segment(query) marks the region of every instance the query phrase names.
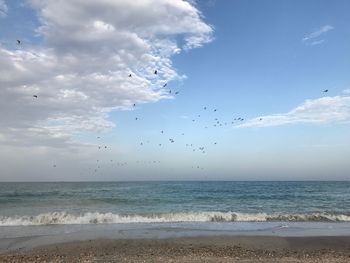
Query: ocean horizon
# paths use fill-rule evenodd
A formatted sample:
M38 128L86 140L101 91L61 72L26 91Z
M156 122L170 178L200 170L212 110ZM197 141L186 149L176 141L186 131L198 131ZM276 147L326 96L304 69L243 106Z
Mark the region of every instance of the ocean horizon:
M350 182L346 181L146 181L130 181L128 182L0 182L0 226L17 226L71 224L108 224L131 223L164 223L199 222L336 222L350 222Z

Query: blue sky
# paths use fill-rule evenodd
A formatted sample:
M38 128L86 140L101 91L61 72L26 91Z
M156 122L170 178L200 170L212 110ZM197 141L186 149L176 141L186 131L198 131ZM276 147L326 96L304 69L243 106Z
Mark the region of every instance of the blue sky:
M28 175L10 166L4 172L3 180L8 180L10 175L18 180L46 180L48 171L54 175L48 180L89 180L178 179L281 180L310 179L315 180L350 179L350 168L348 161L350 154L350 101L349 97L350 81L350 37L348 12L350 5L347 1L199 1L190 7L203 15L185 14L198 23L198 27L185 24L173 30L174 22L169 23L169 30L165 33L168 43L161 42L162 48L173 48L174 42L182 51L160 56L159 77L151 74L144 76L144 82L136 83L102 97L98 122L80 126L76 125L89 117L75 112L90 111L81 101L72 101L74 107L69 104L58 104L63 107L72 107L72 111L58 112L43 103L42 107L48 107L48 114L26 123L26 129L46 127L40 133L26 139L32 141L28 147L38 148L37 156L32 156L33 160L45 160L35 173ZM50 31L38 30L39 25L52 21L60 25L71 20L68 15L57 22L48 10L58 6L42 5L29 0L24 7L22 1L5 1L8 7L7 15L0 19L0 32L1 48L8 50L29 50L37 52L51 47L58 54L72 50L76 44L69 40L56 44L62 40L51 36ZM6 152L14 153L19 146L13 145L14 137L29 131L13 127L3 117L6 128L19 130L11 137L0 131L7 146ZM159 94L155 87L151 93L147 89L138 94L137 84L154 86L169 83ZM73 82L67 77L81 70L72 67L63 71L61 87ZM95 96L100 90L93 87L90 94L83 89L90 83L84 83L76 96ZM39 93L47 87L48 79L37 81L34 77L33 84ZM22 162L26 168L28 155L14 156L10 155L10 163ZM140 72L138 63L128 60L126 71ZM118 22L102 24L108 32L110 24L117 32ZM135 34L145 37L148 28L141 28ZM102 74L107 69L97 65L92 69ZM123 97L125 92L125 99L109 102L110 96ZM195 43L185 38L193 35L201 39ZM23 38L23 46L18 47L13 40ZM72 152L82 155L81 159L72 159ZM144 12L153 12L152 6L146 6ZM164 41L164 36L156 35L158 41ZM186 48L186 42L198 48ZM59 127L50 126L53 121L59 123ZM73 146L72 141L75 148L68 153L63 152ZM99 16L100 21L108 21L107 17ZM82 41L79 45L85 49L86 40ZM83 55L72 52L79 60ZM75 7L63 5L62 10ZM110 86L101 87L104 93ZM101 49L106 42L98 42ZM88 13L94 19L99 15ZM245 121L235 121L239 116ZM177 8L189 9L178 4ZM58 168L52 171L52 163ZM155 41L153 36L146 41ZM204 147L204 154L198 147ZM117 83L121 88L125 83ZM54 97L49 100L55 104ZM219 122L215 128L216 118ZM172 96L178 90L178 95Z

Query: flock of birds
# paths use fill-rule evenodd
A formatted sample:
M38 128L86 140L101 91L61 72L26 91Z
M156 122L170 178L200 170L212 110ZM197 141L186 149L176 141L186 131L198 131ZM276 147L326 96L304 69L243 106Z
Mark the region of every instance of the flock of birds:
M229 123L236 124L244 121L244 118L240 117L236 117L230 122L222 122L216 117L211 125L214 127L218 127L225 126L229 125ZM202 146L196 146L192 143L186 143L185 146L193 152L198 152L204 154L206 153L206 147ZM142 161L138 160L134 163L138 165L144 164L142 165L149 164L147 165L154 164L159 164L162 162L158 160L154 160ZM112 159L109 162L114 166L120 166L118 167L128 166L128 162L117 162ZM101 162L98 158L96 161L96 166L92 169L96 173L103 167ZM106 145L99 145L97 150L106 150L110 148ZM191 168L195 169L199 169L203 170L204 168L198 165L192 165ZM174 92L170 89L168 89L169 94L173 94L177 95L181 92L177 91ZM150 143L148 139L147 141L141 141L140 144L141 147L145 145ZM168 140L170 144L174 144L175 142L174 138L169 138ZM203 112L209 111L209 107L205 106L203 108ZM157 144L160 148L164 145L164 141L163 143L158 142ZM153 74L158 76L158 70L154 70ZM38 99L38 94L33 94L34 99ZM17 45L21 45L21 40L17 39ZM161 87L166 88L168 83L164 83ZM215 107L212 111L214 113L218 112ZM219 143L215 140L212 145L216 145ZM127 77L131 78L134 76L130 73ZM141 120L139 117L135 117L135 121ZM198 120L203 115L197 114ZM159 132L164 136L164 129ZM326 93L330 90L326 89L322 93ZM58 164L54 164L53 167L56 168ZM197 119L192 119L193 124ZM132 106L135 108L136 104L135 102ZM99 135L96 139L102 139ZM260 122L264 118L259 118ZM208 129L208 125L203 128ZM182 137L186 133L181 133Z

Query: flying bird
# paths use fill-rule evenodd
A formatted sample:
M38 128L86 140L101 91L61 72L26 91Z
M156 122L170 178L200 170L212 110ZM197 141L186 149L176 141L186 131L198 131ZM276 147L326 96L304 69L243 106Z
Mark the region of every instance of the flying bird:
M174 93L176 94L175 95L179 94L179 91L178 91Z
M21 41L17 39L17 44L20 45L21 43Z
M327 89L322 92L326 93L328 92L328 89Z
M132 74L127 75L130 77L132 77Z
M156 76L158 72L157 71L156 69L154 72L154 73Z
M208 108L206 107L202 108L205 110Z
M134 102L133 107L136 107L136 104Z
M38 98L38 96L37 95L33 95L34 98Z
M167 84L166 82L163 86L164 89L167 85Z

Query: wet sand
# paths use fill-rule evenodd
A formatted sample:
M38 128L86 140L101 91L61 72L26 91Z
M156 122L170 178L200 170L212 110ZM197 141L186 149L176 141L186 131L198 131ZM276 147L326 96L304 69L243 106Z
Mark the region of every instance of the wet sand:
M274 237L252 236L231 237L219 236L217 237L202 237L178 238L162 240L156 239L113 240L107 239L90 240L57 244L33 249L29 251L25 250L19 250L4 253L0 255L0 262L350 262L350 237Z

